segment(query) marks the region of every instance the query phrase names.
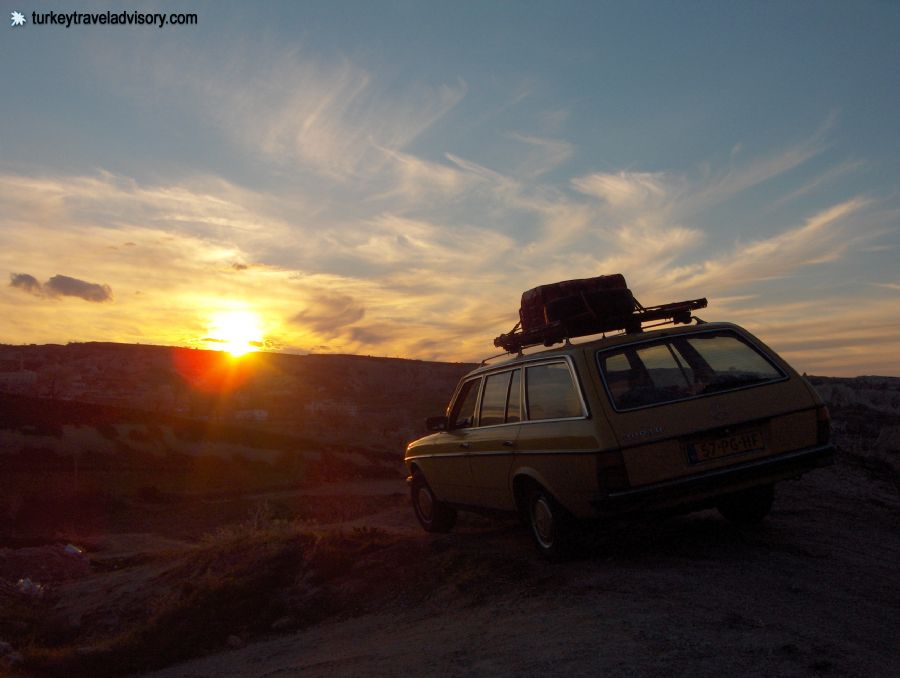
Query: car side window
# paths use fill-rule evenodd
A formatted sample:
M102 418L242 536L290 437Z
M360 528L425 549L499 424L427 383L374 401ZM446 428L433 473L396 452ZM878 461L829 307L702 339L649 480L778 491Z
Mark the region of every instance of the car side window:
M472 379L464 383L454 403L449 419L449 429L454 429L467 428L474 425L475 417L475 411L481 378L476 379Z
M583 416L584 412L570 371L565 361L526 367L526 392L528 419L533 420L570 418Z
M486 426L504 423L510 379L512 372L507 371L486 376L479 420L479 426Z

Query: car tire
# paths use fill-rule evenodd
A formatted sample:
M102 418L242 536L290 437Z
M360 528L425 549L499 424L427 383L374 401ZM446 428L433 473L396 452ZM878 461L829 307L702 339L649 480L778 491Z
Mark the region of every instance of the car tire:
M565 560L576 554L577 540L574 520L544 488L536 485L530 488L526 496L525 516L529 531L536 548L541 555L551 561Z
M412 503L416 517L424 530L430 533L444 533L449 531L454 527L457 517L456 510L437 500L422 473L417 470L413 475L410 487Z
M719 501L717 508L721 515L733 524L740 526L751 526L760 524L771 510L774 499L774 485L768 484L741 491L730 495Z

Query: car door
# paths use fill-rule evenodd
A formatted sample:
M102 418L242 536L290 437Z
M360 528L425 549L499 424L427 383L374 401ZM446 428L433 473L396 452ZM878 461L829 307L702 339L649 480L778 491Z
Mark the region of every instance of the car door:
M524 368L524 420L516 445L515 470L519 473L530 476L546 488L564 505L586 501L596 489L596 453L599 443L573 364L566 358L528 363Z
M474 499L478 506L508 510L514 508L514 502L509 482L521 420L521 369L515 368L486 375L479 404L477 427L469 433L469 456Z
M430 448L428 456L419 460L429 484L437 497L442 501L454 503L469 504L474 501L471 470L469 459L473 443L479 437L475 425L481 385L483 380L480 376L464 381L459 387L449 409L448 430L440 433Z

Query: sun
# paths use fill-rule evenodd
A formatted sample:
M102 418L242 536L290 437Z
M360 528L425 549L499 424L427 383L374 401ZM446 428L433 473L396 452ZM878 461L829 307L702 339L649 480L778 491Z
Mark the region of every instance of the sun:
M239 357L250 352L257 351L262 346L263 334L261 319L255 312L243 310L232 310L217 313L211 317L209 325L207 342L211 348L215 348L227 351L232 357Z

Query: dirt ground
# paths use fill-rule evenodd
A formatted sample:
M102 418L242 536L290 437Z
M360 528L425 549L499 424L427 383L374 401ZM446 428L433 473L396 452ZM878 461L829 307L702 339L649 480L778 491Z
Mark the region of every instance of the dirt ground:
M419 533L408 506L394 506L358 523L383 529L420 546L421 567L440 570L424 580L398 566L395 596L376 609L357 614L348 611L321 624L180 664L152 674L157 677L246 676L384 676L407 675L462 676L645 676L896 676L900 671L900 500L895 483L842 461L838 465L780 485L773 512L762 528L736 530L711 510L652 524L639 524L600 534L584 558L560 565L538 561L523 530L514 524L464 518L455 533L434 537Z
M6 587L0 591L0 670L22 675L146 674L159 677L244 676L621 676L900 676L900 493L890 473L865 469L843 454L837 465L779 485L774 509L763 526L746 531L732 527L713 510L596 532L583 557L563 564L549 564L538 558L524 529L512 520L492 520L463 514L455 531L444 536L425 535L414 520L402 480L354 482L237 498L128 507L109 523L117 528L83 541L90 569L80 561L67 562L60 545L11 547L0 553ZM55 549L42 576L47 596L27 607L11 583L28 573L41 549ZM240 516L246 518L239 528L227 527ZM226 529L208 536L217 523Z

